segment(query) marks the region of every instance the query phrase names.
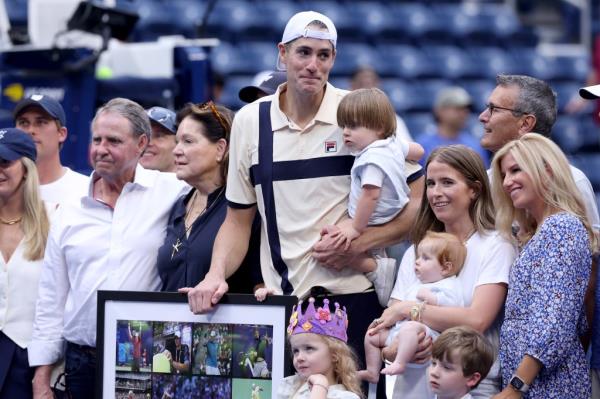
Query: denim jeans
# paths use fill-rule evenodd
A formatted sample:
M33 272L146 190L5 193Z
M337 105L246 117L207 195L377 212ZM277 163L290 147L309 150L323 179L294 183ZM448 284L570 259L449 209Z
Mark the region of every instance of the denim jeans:
M83 399L94 398L96 387L95 383L96 373L96 352L95 348L79 345L68 342L65 357L66 389L70 398L75 399Z

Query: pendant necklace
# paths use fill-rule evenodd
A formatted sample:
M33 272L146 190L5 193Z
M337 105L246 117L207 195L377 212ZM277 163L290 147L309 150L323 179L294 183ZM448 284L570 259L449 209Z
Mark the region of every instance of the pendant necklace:
M210 205L205 207L200 214L191 221L187 227L185 227L185 221L193 209L197 197L198 191L196 190L191 201L191 206L187 211L184 217L184 224L185 230L182 236L178 237L175 243L172 247L171 259L178 253L183 243L182 239L187 236L188 233L195 221L208 211L216 203L224 191L225 187L222 187L219 193L215 199Z
M12 220L5 220L1 218L0 219L0 223L7 225L14 225L20 222L21 222L22 218L22 216Z

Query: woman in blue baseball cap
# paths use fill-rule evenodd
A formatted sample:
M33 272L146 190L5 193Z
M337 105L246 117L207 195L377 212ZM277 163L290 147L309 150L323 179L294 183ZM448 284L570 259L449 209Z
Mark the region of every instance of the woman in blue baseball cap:
M6 295L0 302L0 383L0 398L31 398L34 370L29 367L27 348L32 334L34 314L38 283L41 270L49 227L48 212L39 195L39 180L35 162L37 154L35 145L32 139L27 133L15 128L0 129L0 291Z

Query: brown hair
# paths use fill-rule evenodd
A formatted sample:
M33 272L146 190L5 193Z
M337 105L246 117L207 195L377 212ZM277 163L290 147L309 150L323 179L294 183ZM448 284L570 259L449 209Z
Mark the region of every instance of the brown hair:
M416 251L423 247L427 247L431 248L437 256L437 260L441 264L449 262L453 265L449 272L449 276L457 275L463 267L467 253L466 245L458 239L455 235L449 233L428 231L417 246Z
M177 113L177 126L186 118L189 117L196 122L200 124L204 127L203 134L210 142L215 143L222 139L226 141L228 146L221 163L221 175L225 183L227 181L227 177L229 158L229 147L231 127L234 114L231 110L221 105L214 104L211 100L205 103L197 104L189 103Z
M459 362L462 368L463 376L468 377L478 372L481 376L480 380L472 388L476 388L480 381L483 380L488 373L494 362L495 356L494 348L487 338L473 328L465 326L458 326L446 330L434 341L432 349L432 358L452 362Z
M495 225L494 210L486 169L480 156L473 150L463 145L450 145L435 149L428 158L425 167L426 174L430 163L434 161L448 165L462 175L467 185L479 194L471 204L469 211L470 217L474 224L476 231L483 234L487 231L493 230ZM417 245L423 238L428 230L442 232L445 228L443 223L437 219L428 202L427 195L427 174L426 177L426 187L424 191L418 216L416 220L412 238L413 243Z
M396 116L395 111L386 94L378 88L366 88L353 91L346 95L341 101L338 107L337 114L337 122L340 127L364 127L381 133L383 138L389 137L395 134L396 128Z

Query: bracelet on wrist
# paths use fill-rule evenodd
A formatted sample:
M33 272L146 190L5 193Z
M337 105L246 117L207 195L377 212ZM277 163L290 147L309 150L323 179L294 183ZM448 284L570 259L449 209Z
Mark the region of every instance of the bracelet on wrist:
M422 316L425 305L425 302L420 302L420 303L413 305L410 310L409 317L410 315L410 320L415 321L422 322Z
M315 386L319 386L323 388L327 391L328 391L328 387L322 384L318 383L312 383L312 387L314 388Z

